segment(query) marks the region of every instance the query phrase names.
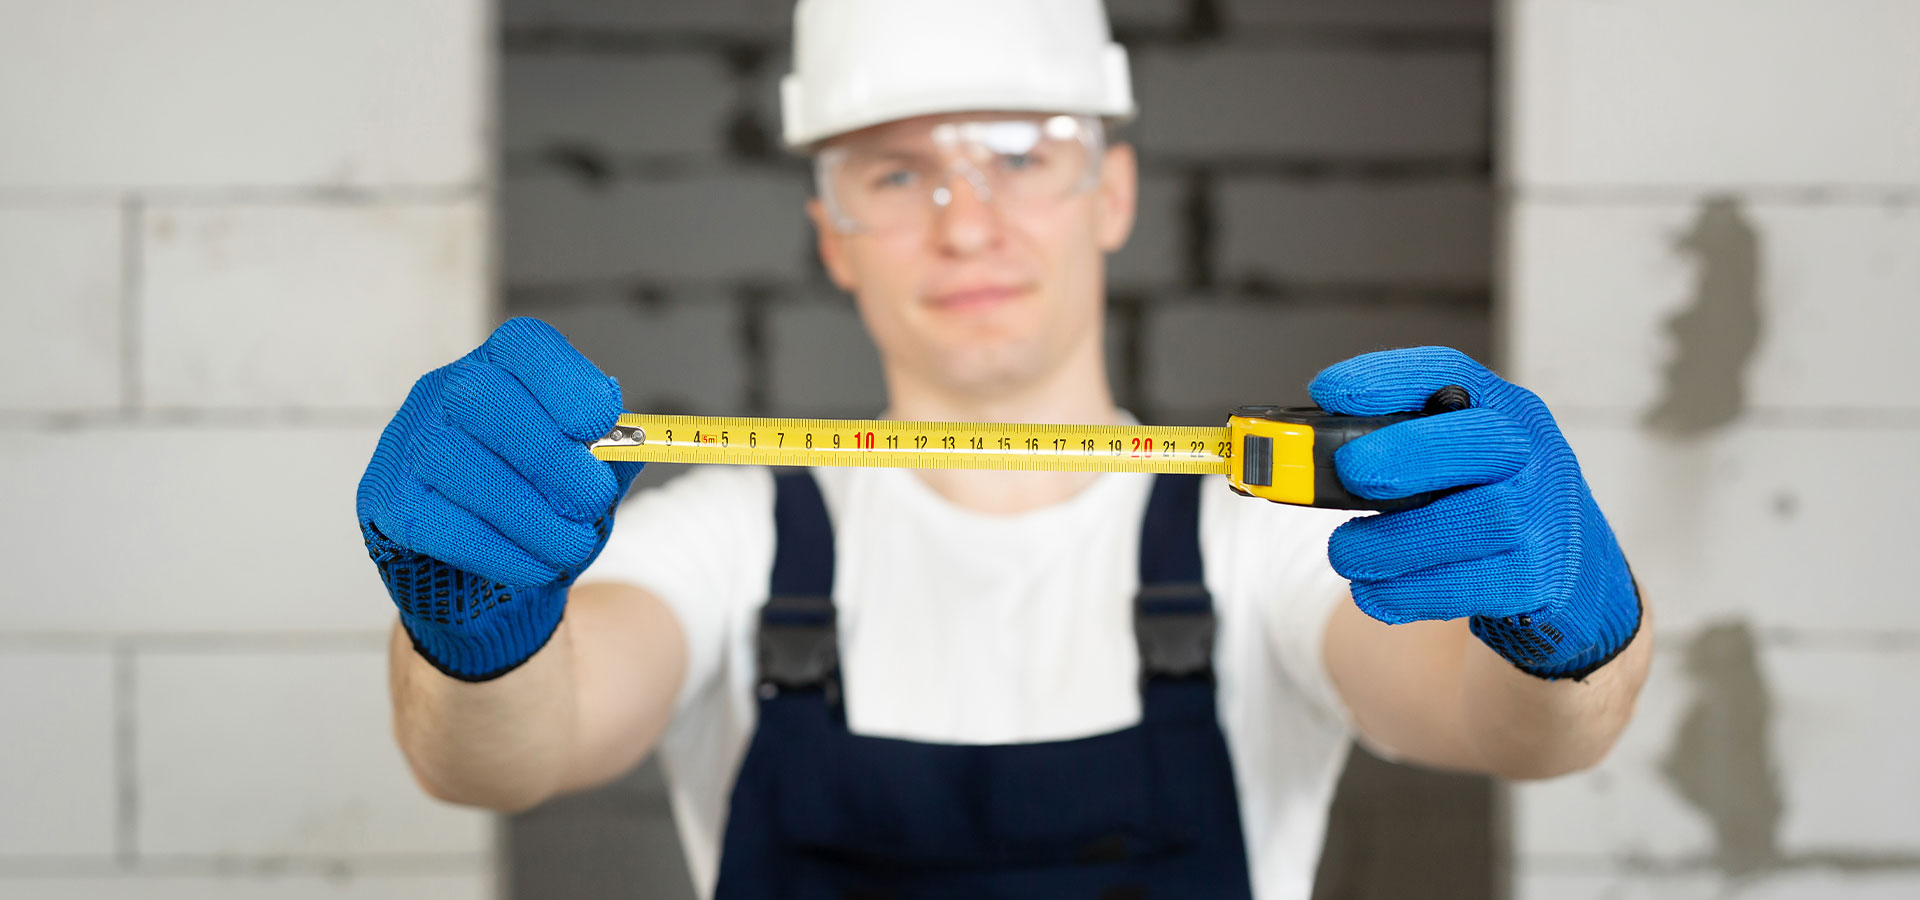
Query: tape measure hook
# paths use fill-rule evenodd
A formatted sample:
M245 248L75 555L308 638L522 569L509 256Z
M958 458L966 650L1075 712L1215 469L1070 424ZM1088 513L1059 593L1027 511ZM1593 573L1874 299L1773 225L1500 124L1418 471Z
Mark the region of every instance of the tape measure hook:
M647 436L643 427L630 425L615 425L608 433L591 446L596 447L621 446L635 446L645 444Z

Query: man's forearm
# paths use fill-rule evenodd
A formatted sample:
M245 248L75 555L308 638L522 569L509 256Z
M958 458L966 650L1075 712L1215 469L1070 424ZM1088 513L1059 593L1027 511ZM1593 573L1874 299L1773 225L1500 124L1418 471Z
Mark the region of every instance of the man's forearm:
M1635 638L1612 660L1580 681L1565 679L1549 681L1525 673L1478 641L1468 641L1462 667L1466 734L1487 772L1518 779L1550 777L1590 767L1604 758L1628 722L1650 664L1653 643L1651 623L1643 620Z
M564 620L544 648L513 671L489 681L474 683L449 678L417 654L406 632L396 624L390 643L390 689L394 703L394 732L417 780L428 793L444 801L513 812L536 805L559 791L567 769L576 713L570 632Z

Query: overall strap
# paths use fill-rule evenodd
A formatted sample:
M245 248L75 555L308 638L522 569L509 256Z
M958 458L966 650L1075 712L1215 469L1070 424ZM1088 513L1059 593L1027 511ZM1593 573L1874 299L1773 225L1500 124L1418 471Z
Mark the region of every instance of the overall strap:
M1215 624L1210 595L1204 584L1199 529L1201 475L1159 474L1155 479L1142 525L1139 558L1140 589L1135 604L1135 632L1139 649L1142 683L1171 679L1212 679L1212 658Z
M756 642L759 695L766 700L788 691L822 691L830 703L837 703L840 693L835 610L832 599L835 557L831 523L818 484L807 469L775 474L775 557L770 582L770 596L761 613Z

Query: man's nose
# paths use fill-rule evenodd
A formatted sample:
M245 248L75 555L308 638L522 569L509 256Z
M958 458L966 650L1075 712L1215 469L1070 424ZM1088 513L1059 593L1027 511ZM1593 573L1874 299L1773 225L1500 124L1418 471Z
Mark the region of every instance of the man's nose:
M937 191L932 234L942 250L959 255L967 255L989 248L1000 238L1002 225L996 209L979 174L956 170Z

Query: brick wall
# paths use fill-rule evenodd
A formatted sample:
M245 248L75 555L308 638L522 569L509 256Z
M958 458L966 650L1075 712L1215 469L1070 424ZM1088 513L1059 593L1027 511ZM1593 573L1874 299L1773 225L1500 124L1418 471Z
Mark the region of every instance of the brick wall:
M1417 343L1450 343L1484 358L1490 350L1490 0L1109 0L1116 31L1131 50L1142 117L1126 131L1143 158L1140 222L1128 247L1110 261L1109 351L1118 399L1149 422L1216 424L1239 403L1304 401L1306 381L1322 366L1364 350ZM884 404L877 360L851 305L821 274L801 206L810 189L805 164L778 151L777 79L788 70L789 0L644 1L503 0L503 223L507 312L546 318L624 383L629 409L730 414L870 416ZM1489 895L1488 791L1483 781L1447 782L1369 765L1358 768L1373 789L1347 790L1330 852L1342 896L1406 896L1443 871L1460 897ZM525 897L683 896L687 890L655 773L648 771L608 791L558 802L518 819L511 830L514 894ZM1407 817L1405 788L1438 813ZM643 485L673 474L657 465L642 475Z
M0 0L0 519L7 574L0 610L0 898L477 898L491 894L489 819L428 801L413 783L389 735L383 641L393 614L352 527L352 490L381 426L417 374L473 346L489 318L489 14L483 2L176 0L166 4Z
M1594 773L1514 791L1519 896L1545 898L1741 897L1834 899L1920 896L1920 740L1911 688L1920 674L1920 613L1910 581L1920 436L1912 337L1920 320L1920 70L1911 48L1920 6L1903 0L1827 2L1511 0L1507 51L1506 256L1502 338L1516 373L1555 407L1656 613L1659 650L1638 717L1612 758Z

